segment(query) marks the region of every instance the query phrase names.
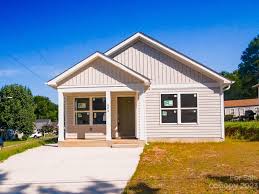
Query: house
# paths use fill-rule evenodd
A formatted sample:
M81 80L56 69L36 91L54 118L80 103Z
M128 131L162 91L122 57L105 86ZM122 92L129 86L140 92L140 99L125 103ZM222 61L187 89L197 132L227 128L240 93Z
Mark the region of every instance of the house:
M35 129L37 130L41 130L43 126L49 125L53 124L52 123L50 119L37 119L35 122Z
M225 115L234 115L236 117L244 115L246 110L251 110L258 115L259 115L259 98L254 98L256 99L250 99L232 100L228 100L224 102L225 106Z
M140 141L209 141L224 141L224 90L229 88L232 82L209 68L179 52L142 33L136 33L104 53L96 52L46 83L58 91L59 118L59 135L58 139L60 143L73 139L83 139L100 138L110 142L116 139L136 139Z
M258 92L258 98L250 99L232 100L228 100L224 102L225 110L225 115L234 115L235 117L244 115L246 110L251 110L258 115L259 115L259 84L257 84L253 86L253 88L257 88Z

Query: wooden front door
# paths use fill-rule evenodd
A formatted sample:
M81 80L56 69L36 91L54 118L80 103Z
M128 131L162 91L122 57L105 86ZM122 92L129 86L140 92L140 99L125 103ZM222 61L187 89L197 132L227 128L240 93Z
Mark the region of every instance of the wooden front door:
M135 106L134 97L118 97L118 129L119 137L122 138L135 138Z

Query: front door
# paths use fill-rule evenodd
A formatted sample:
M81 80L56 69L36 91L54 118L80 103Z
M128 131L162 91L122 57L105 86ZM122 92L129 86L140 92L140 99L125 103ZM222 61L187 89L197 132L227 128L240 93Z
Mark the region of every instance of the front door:
M119 137L122 138L135 138L135 108L134 97L118 97L118 129Z

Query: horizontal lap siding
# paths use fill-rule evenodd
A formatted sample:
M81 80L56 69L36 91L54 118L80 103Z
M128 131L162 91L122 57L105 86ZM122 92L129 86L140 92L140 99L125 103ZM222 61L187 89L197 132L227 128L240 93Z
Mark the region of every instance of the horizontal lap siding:
M158 89L148 90L146 94L146 122L147 134L148 138L162 138L166 137L175 138L187 138L198 137L211 138L209 137L217 138L221 138L221 126L220 97L220 93L219 88L192 88L186 89L176 89L175 90L169 89ZM172 93L183 92L198 92L199 121L199 125L193 124L160 124L160 94L163 93L168 93L168 92Z
M201 83L213 83L216 82L206 76L195 70L177 61L163 53L140 41L139 41L129 47L123 50L113 56L112 57L119 62L144 75L152 80L152 84L166 84Z

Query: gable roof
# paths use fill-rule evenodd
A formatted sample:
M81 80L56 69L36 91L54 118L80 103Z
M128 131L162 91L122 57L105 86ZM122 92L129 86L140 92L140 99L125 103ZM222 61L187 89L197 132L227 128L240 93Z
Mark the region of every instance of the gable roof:
M257 98L255 99L249 99L233 100L228 100L224 102L224 106L227 107L238 107L253 106L259 106L259 99Z
M196 61L174 49L173 49L162 43L144 34L145 33L138 32L133 35L105 52L105 55L110 56L117 52L121 49L126 47L131 44L139 40L141 40L159 49L163 52L170 56L179 60L186 64L190 65L208 75L208 76L213 78L224 83L225 85L229 85L233 83L235 83L219 74L215 71Z
M110 64L111 64L120 69L128 73L134 77L144 82L145 85L149 85L150 84L150 80L146 77L131 69L112 59L99 52L96 52L80 62L68 69L63 72L47 82L47 85L54 87L54 88L57 87L58 82L59 82L63 80L81 68L84 67L92 62L97 59L102 59Z

